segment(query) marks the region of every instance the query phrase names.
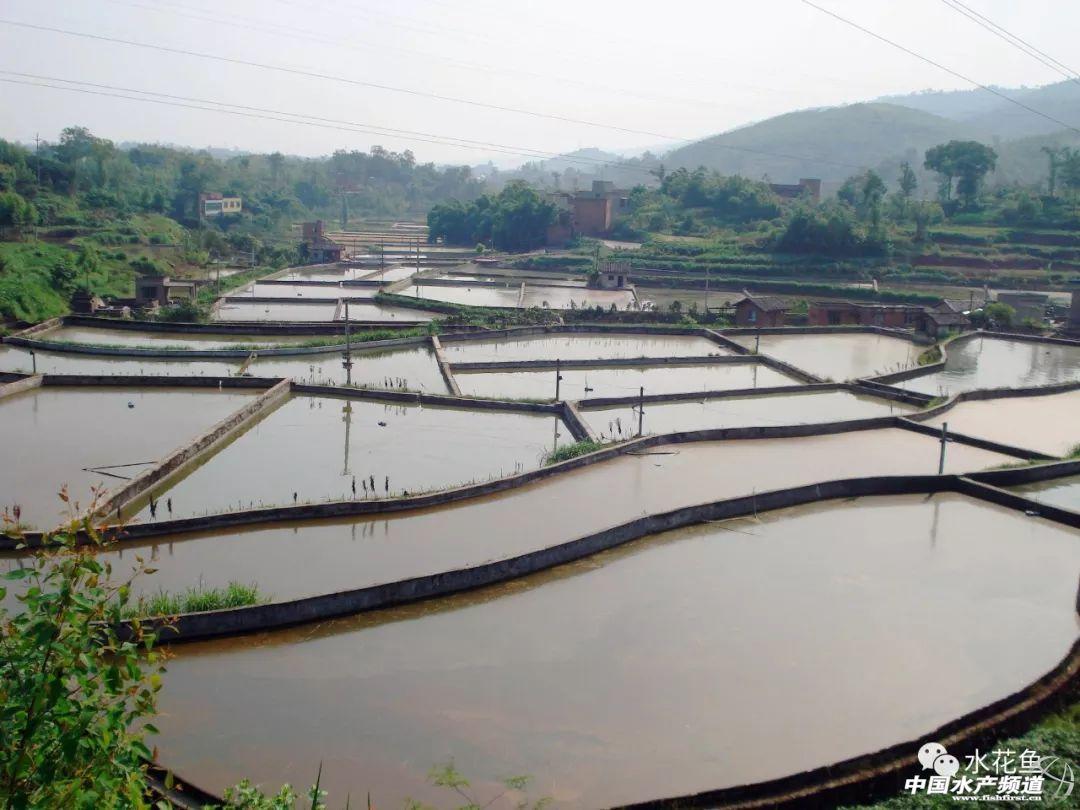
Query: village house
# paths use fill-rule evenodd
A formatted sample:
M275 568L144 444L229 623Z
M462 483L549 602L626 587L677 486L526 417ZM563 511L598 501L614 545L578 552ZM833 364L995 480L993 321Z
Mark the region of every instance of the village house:
M620 262L611 261L600 264L596 285L602 289L618 290L627 289L631 286L629 274L631 267L630 262Z
M857 325L886 327L902 329L906 328L917 329L921 326L925 311L923 307L911 305L897 305L843 301L810 302L808 313L808 324L813 326Z
M791 306L784 300L776 297L766 296L753 296L744 290L744 297L734 303L736 325L740 327L752 327L763 328L784 326L786 315Z
M315 263L331 263L341 261L344 249L342 245L325 236L324 223L321 219L313 222L305 222L302 226L302 238L301 251L308 262Z
M242 199L238 197L227 197L219 193L209 192L199 194L199 214L202 219L230 214L239 214L242 210Z
M195 299L198 284L194 281L174 281L167 276L161 275L150 275L141 277L136 280L136 290L134 303L138 307L168 306L179 301L191 301Z

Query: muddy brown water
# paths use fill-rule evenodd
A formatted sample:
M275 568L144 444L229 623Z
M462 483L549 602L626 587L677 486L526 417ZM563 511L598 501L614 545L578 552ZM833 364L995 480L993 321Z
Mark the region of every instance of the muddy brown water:
M23 524L44 529L52 528L67 516L67 508L56 495L66 483L71 498L86 506L92 499L92 487L114 488L150 468L165 455L188 442L246 404L256 392L211 389L65 388L35 388L0 401L0 440L4 461L0 466L0 511L20 505Z
M325 322L335 320L336 307L333 303L290 303L225 302L215 311L214 318L219 321L268 321ZM350 316L351 320L380 321L431 321L434 315L418 309L410 309L373 303L350 303ZM344 320L343 311L336 320Z
M558 418L552 415L468 410L296 395L255 423L223 449L153 489L158 502L157 520L170 516L162 505L171 500L173 517L187 517L256 507L292 504L294 492L300 503L371 498L415 494L511 475L540 467L545 455L574 438ZM138 521L153 521L148 504L143 503L134 519Z
M918 355L923 349L904 339L871 333L840 334L761 335L759 351L824 379L840 381L884 374L915 366ZM731 335L732 340L752 349L756 346L756 335Z
M387 349L363 349L362 344L353 344L351 378L352 385L370 388L417 391L425 393L446 394L448 389L432 349L428 345ZM248 374L259 377L290 377L298 381L319 384L345 385L347 377L344 363L344 352L338 351L292 357L261 356L255 359L248 367Z
M561 370L560 398L567 400L601 397L636 397L643 387L646 394L655 394L776 387L802 384L800 380L757 363L735 363L694 366L590 368ZM540 371L454 372L457 383L464 395L509 399L553 399L555 395L555 370Z
M336 299L344 297L357 298L372 298L376 290L372 288L311 285L295 284L269 284L256 282L256 283L230 294L237 297L248 294L258 297L276 297L292 299L298 302L302 302L306 299Z
M1056 456L1062 456L1080 446L1080 390L1062 394L961 402L941 415L924 423L936 427L947 421L950 430Z
M1034 500L1051 505L1080 512L1080 475L1012 488L1017 492Z
M74 374L225 377L236 375L243 360L179 361L175 359L133 358L71 354L35 350L37 374ZM0 371L30 374L35 368L35 360L26 348L0 345Z
M847 391L806 392L806 393L647 403L642 421L643 432L658 434L714 428L808 424L909 414L918 409L912 406L883 399L853 394ZM636 435L639 420L636 406L622 406L581 410L582 416L596 433L609 437Z
M501 493L441 507L379 516L273 525L127 543L103 555L120 570L128 571L136 553L154 561L159 573L136 583L137 591L183 590L196 584L222 586L233 580L257 583L264 595L281 600L368 586L518 555L572 540L643 516L701 503L830 480L875 475L937 473L939 443L933 438L897 428L791 439L769 439L695 443L652 448L639 454L622 456ZM946 472L976 471L1006 463L1013 459L964 445L950 444ZM18 565L19 554L0 555L10 565Z
M901 387L938 396L947 396L961 391L994 388L1040 386L1071 381L1080 379L1080 346L1049 344L994 338L977 337L973 339L956 341L946 346L947 358L945 370L899 383Z
M270 789L285 781L306 787L320 766L332 806L369 793L377 806L400 807L407 797L438 805L455 799L425 782L429 768L452 759L483 803L501 792L496 779L513 774L532 775L531 798L550 797L561 807L598 807L782 777L916 738L968 712L1013 693L1055 667L1077 638L1076 573L1080 563L1080 532L1002 508L948 494L833 502L661 534L571 565L457 597L272 634L176 647L160 698L160 760L214 791L248 777Z
M655 335L555 334L536 337L526 337L479 341L443 341L443 349L448 362L498 362L532 360L557 360L622 359L640 357L662 357L732 355L731 351L701 336Z
M635 300L631 291L589 289L585 287L567 286L549 286L526 283L525 294L521 297L521 283L512 281L503 286L473 286L466 284L458 286L416 284L402 290L400 294L444 302L475 306L502 307L545 307L555 309L571 309L571 301L577 308L600 306L608 310L613 303L622 311Z
M46 341L59 341L114 347L174 348L190 350L233 349L239 345L288 346L312 340L312 336L238 335L229 334L213 335L197 335L181 332L156 332L74 326L65 326L33 336Z
M300 382L320 384L345 385L346 379L342 351L330 351L289 357L259 356L257 349L254 361L248 363L246 358L223 360L178 360L174 358L137 358L68 354L43 351L36 351L37 373L74 374L236 377L245 366L247 376L266 377L291 377ZM390 349L364 349L362 343L356 343L352 355L352 383L360 387L418 391L426 393L447 394L448 389L431 348L425 345ZM35 363L25 348L0 346L0 370L30 374Z

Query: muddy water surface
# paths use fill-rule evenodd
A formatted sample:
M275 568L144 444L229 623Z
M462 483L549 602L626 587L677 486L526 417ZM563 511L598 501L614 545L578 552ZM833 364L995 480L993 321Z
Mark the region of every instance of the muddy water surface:
M658 357L732 355L731 351L705 338L697 336L578 334L557 334L486 341L443 341L443 348L448 362L485 362L535 360L616 359L642 357Z
M1080 380L1080 346L1049 344L994 338L977 337L972 339L955 341L946 347L947 355L946 367L943 371L899 383L899 386L937 396L946 396L960 391L993 388L1038 386Z
M840 381L878 375L915 366L917 356L923 349L903 339L870 333L841 334L761 335L759 351L824 379ZM749 348L755 348L755 335L731 335L732 339Z
M382 350L353 350L351 380L354 385L370 388L419 391L426 393L446 394L448 389L439 369L433 350L426 345ZM267 377L291 377L297 381L324 384L345 385L346 374L343 364L343 350L295 357L259 356L247 369L252 376Z
M150 468L166 454L188 442L248 402L256 392L202 390L47 387L35 389L0 400L0 443L4 460L0 465L0 512L20 505L23 523L38 528L53 528L67 512L57 493L66 483L71 497L85 506L91 501L93 487L115 488Z
M234 579L256 582L265 595L286 599L372 585L512 556L562 543L645 515L712 501L829 480L875 475L936 473L939 443L933 438L898 428L814 437L698 443L653 448L638 455L623 456L490 496L432 509L372 517L237 529L126 544L104 556L126 571L135 553L154 560L160 572L136 587L146 590L181 590L200 582L217 587ZM977 471L1009 462L1012 458L957 444L949 449L946 472ZM343 451L330 469L336 473L344 465Z
M944 422L948 422L950 430L1056 456L1063 456L1080 446L1080 390L1063 394L962 402L925 424L938 427Z
M37 373L58 374L78 374L162 376L192 376L225 377L236 375L240 368L241 360L190 361L155 358L129 358L71 354L35 351ZM0 346L0 371L29 374L34 368L34 359L25 348Z
M196 467L155 488L156 499L171 498L174 517L186 517L235 509L292 504L294 493L299 502L359 499L413 494L514 474L540 466L547 452L573 438L559 420L552 415L450 409L297 395L256 423L228 445ZM152 520L148 506L143 506L136 520ZM159 506L157 518L168 517Z
M35 337L49 341L58 341L114 347L171 348L191 350L233 349L240 345L277 346L285 347L311 340L313 336L301 335L273 335L197 334L181 332L159 332L68 326L46 332Z
M798 394L727 398L676 402L646 403L642 423L644 432L657 434L713 428L807 424L907 414L917 410L912 406L877 398L855 395L845 391L827 391ZM582 410L582 415L594 431L607 437L636 435L638 424L637 406L619 406L608 408Z
M161 760L203 786L218 790L246 776L267 786L311 783L318 762L332 801L369 792L378 806L397 807L408 797L436 804L447 797L425 783L429 768L452 758L483 798L498 795L497 777L531 773L533 797L550 796L559 807L600 807L781 777L913 739L1030 683L1058 664L1078 635L1075 601L1080 536L1073 530L955 495L870 499L800 508L740 521L671 532L522 581L440 601L267 635L176 647L160 697ZM1002 638L1008 639L1012 655L1001 655Z
M1017 492L1036 501L1080 512L1080 475L1012 488Z
M584 369L568 369L561 372L560 398L570 400L600 397L636 397L643 386L645 394L654 394L778 387L801 384L799 380L757 363L636 368L632 367ZM462 392L467 395L509 399L550 399L555 397L555 373L554 369L540 371L485 372L455 372L455 377Z

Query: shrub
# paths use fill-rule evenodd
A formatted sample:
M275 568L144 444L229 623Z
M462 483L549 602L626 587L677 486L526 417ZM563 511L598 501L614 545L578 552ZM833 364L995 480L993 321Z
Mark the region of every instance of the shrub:
M141 573L153 573L140 565L130 577L113 579L111 567L94 556L101 540L92 525L74 523L48 540L53 553L31 557L24 566L4 574L2 579L18 588L15 598L22 608L15 614L0 606L0 740L0 805L11 807L146 807L144 763L152 757L144 739L157 729L143 721L155 714L162 659L153 649L155 638L135 622L131 639L122 638L115 629L130 603L131 580ZM90 534L92 546L76 548L74 534L80 527ZM6 595L6 588L0 587L0 600Z

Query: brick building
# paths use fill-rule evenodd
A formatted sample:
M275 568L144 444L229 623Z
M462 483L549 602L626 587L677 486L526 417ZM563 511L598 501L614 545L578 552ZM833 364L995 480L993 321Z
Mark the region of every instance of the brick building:
M744 297L734 303L736 325L740 327L754 327L763 328L784 326L786 315L791 306L784 300L776 297L766 296L753 296L744 291Z
M801 178L797 184L769 184L772 191L783 199L794 200L805 196L815 204L820 202L822 180L814 178Z
M302 224L302 241L301 250L307 261L314 263L329 263L341 261L344 249L342 245L325 236L324 223L321 219L313 222L306 222Z
M895 328L908 328L917 329L922 326L925 311L923 307L907 305L895 305L841 301L830 302L811 302L808 311L808 324L814 326L847 325L865 325Z
M611 181L593 181L590 191L550 194L549 198L560 210L556 223L548 229L548 245L563 244L575 235L601 237L609 235L616 217L629 211L627 192L615 188Z

